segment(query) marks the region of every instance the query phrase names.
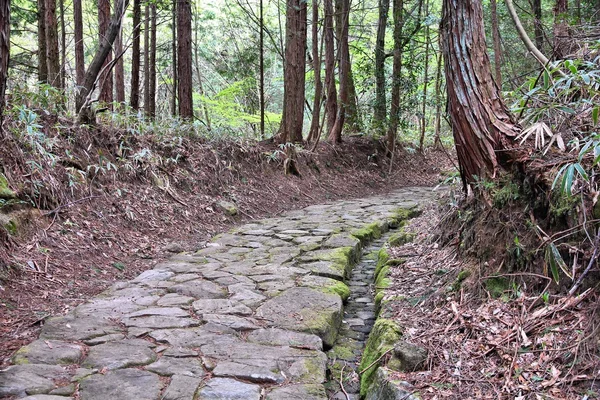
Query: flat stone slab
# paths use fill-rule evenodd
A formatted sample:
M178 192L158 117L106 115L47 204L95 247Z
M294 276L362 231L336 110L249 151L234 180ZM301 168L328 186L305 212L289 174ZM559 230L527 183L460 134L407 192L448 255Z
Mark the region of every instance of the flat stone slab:
M225 298L227 295L227 291L222 287L208 280L192 280L169 287L168 290L170 292L192 297L196 299L207 299Z
M273 327L315 334L321 338L326 346L331 347L335 342L343 311L341 298L336 294L327 293L309 288L292 288L269 300L257 309L256 314L265 319Z
M9 396L25 397L27 395L46 394L58 387L54 380L57 379L70 379L70 374L62 366L35 364L14 365L4 370L0 371L0 397Z
M200 378L193 377L180 375L176 375L172 377L170 384L161 398L161 400L194 400L194 396L196 392L202 381Z
M254 343L263 344L274 346L286 346L305 349L318 350L323 350L323 343L321 338L316 335L293 331L274 328L268 328L253 331L247 336L247 340Z
M162 376L171 376L175 375L193 377L199 378L204 376L205 374L201 361L197 358L186 357L184 358L164 356L157 361L146 366L145 370L156 373Z
M152 349L152 344L147 341L139 339L131 339L112 342L108 342L97 346L91 347L88 356L82 365L88 368L96 368L100 369L105 368L111 370L124 368L134 366L146 365L151 363L156 360L156 354Z
M231 314L247 316L253 313L252 309L242 303L241 302L229 299L202 299L195 301L192 305L194 311L198 314Z
M305 384L301 385L289 385L272 389L266 396L266 400L327 400L328 398L325 389L323 385L313 384Z
M110 371L105 374L95 374L81 381L79 392L81 400L155 400L160 400L160 392L163 386L158 376L150 372L129 368L114 371Z
M49 364L53 365L60 364L79 364L83 358L84 350L83 346L76 344L54 340L37 340L17 351L11 360L15 364Z
M215 378L208 381L205 386L200 389L197 399L202 400L260 400L261 387L258 385L245 383L229 378Z

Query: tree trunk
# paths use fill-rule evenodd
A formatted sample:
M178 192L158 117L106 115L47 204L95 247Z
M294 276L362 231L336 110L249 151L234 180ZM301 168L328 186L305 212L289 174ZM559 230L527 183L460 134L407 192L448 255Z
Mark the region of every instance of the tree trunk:
M429 67L429 50L430 34L430 30L429 26L426 27L425 44L425 62L424 71L423 90L423 94L421 116L421 131L419 145L419 151L423 153L426 130L427 91L429 76L428 77ZM427 15L428 5L427 1L425 11L425 15Z
M61 50L60 73L60 87L65 89L66 77L66 41L65 18L65 13L64 0L59 0L60 14L61 38Z
M56 0L46 0L45 9L46 54L48 74L48 83L56 88L60 88L60 63L58 43L58 31L56 15Z
M172 65L173 81L172 86L171 109L171 113L173 117L177 116L177 82L178 78L177 73L177 14L177 0L173 0L172 9Z
M146 115L150 115L150 54L151 50L150 39L150 4L149 2L145 4L144 27L144 111Z
M37 0L38 35L37 39L38 41L38 81L44 83L48 83L47 57L46 52L46 25L45 0Z
M199 60L199 54L198 50L200 46L199 35L200 26L199 19L195 17L194 22L194 43L193 47L194 51L194 60L198 83L198 88L200 96L205 96L204 87L202 82L203 78ZM211 122L208 108L206 102L202 100L202 107L204 114L205 121L206 126L209 131L211 130ZM199 4L195 2L196 9L197 16L199 12Z
M321 72L321 56L319 50L318 23L318 14L319 4L318 0L313 0L312 9L312 48L313 64L315 87L311 125L308 137L308 142L316 141L319 133L319 120L321 108L322 89Z
M570 49L569 25L568 23L568 0L556 0L554 11L554 53L555 59L559 60L564 58L569 55Z
M91 109L92 100L91 95L98 84L100 72L105 61L111 51L113 44L120 30L123 15L127 6L128 0L118 0L113 14L110 20L109 26L106 34L101 38L100 45L95 54L85 74L83 85L76 98L76 104L82 105L76 108L80 110L78 115L79 123L86 124L95 123L95 116Z
M327 132L331 132L335 123L337 112L337 92L335 78L335 58L334 37L333 14L333 7L332 0L324 0L325 15L324 24L325 59L325 81L326 99L325 112L327 116Z
M435 120L435 126L434 149L442 149L441 137L441 107L442 103L441 92L441 84L442 60L441 47L440 52L437 57L437 62L435 94L436 107Z
M342 0L341 29L339 40L339 77L340 83L339 96L339 100L336 118L334 125L329 135L328 140L333 143L340 143L342 140L342 132L347 112L349 97L349 79L350 63L348 36L349 16L350 0Z
M115 57L118 57L118 60L116 61L114 78L115 76L116 94L116 101L120 104L125 104L125 93L124 70L123 50L122 33L122 26L117 36L115 43ZM117 4L117 0L115 0L114 5L116 8Z
M0 3L0 131L2 128L2 124L5 101L5 92L6 88L9 64L10 48L10 1L4 1Z
M483 21L483 14L480 0L444 0L442 23L441 29L448 99L448 106L459 163L461 175L465 187L479 179L494 177L500 167L508 166L512 153L506 150L510 148L513 139L520 131L504 103L498 88L492 78L490 61L487 55Z
M132 67L131 78L131 82L130 105L133 110L137 110L139 107L139 97L140 75L140 47L141 25L141 0L134 0L133 11L133 33L132 54L131 69Z
M113 82L111 70L107 67L112 60L112 51L109 51L105 60L103 67L105 70L101 75L100 80L101 84L100 101L110 106L113 100ZM111 7L110 0L98 0L98 18L100 40L101 44L108 33L110 20L110 9Z
M381 133L385 131L386 114L387 110L386 93L385 64L385 36L389 10L389 0L379 0L379 14L375 52L375 69L374 73L376 82L376 97L374 107L373 128L377 131Z
M156 59L157 25L157 8L156 3L152 3L150 7L151 13L150 49L150 61L149 69L150 73L149 80L149 101L148 114L151 118L155 118L156 114L156 85L157 81L156 68Z
M403 18L403 0L393 0L393 12L394 28L393 37L394 41L393 58L393 66L391 96L391 102L389 124L387 135L387 154L390 155L394 153L397 131L399 122L401 70L402 68L402 34L404 21Z
M82 3L82 0L74 0L73 4L74 10L74 28L75 50L75 59L76 81L77 87L83 85L85 70L84 52L83 35ZM76 108L76 112L79 112L79 108Z
M190 0L179 0L177 5L178 51L178 71L179 83L178 87L179 107L179 116L184 119L193 119L193 103L192 90L193 86L192 75L192 48L191 44L192 38L192 17Z
M497 5L496 0L490 0L491 19L492 31L494 54L494 63L496 84L497 84L499 88L502 88L502 79L501 68L502 60L501 45L499 28L498 24Z
M259 0L259 73L260 87L259 91L260 113L260 138L264 140L265 132L265 96L264 73L264 9L263 0Z
M542 23L542 5L541 0L532 0L532 10L534 15L534 19L535 39L536 46L543 54L544 40L544 33Z
M286 36L284 82L285 114L285 119L280 137L280 141L284 143L291 142L302 142L303 137L302 135L305 97L305 75L306 71L305 52L307 41L307 3L303 0L287 0L286 19Z

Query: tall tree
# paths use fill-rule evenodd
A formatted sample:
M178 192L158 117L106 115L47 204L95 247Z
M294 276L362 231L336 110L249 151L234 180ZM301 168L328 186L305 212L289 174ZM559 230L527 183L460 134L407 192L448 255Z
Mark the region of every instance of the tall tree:
M83 31L82 1L83 0L74 0L73 4L74 20L74 28L75 50L76 83L78 87L84 84L83 83L85 73L84 54ZM75 111L79 113L79 110Z
M150 36L150 2L146 2L144 16L144 111L146 115L150 115L150 55L151 51Z
M403 0L393 0L393 21L394 26L393 33L394 46L393 51L393 64L390 115L387 136L387 154L394 154L396 136L399 122L400 100L401 68L402 70L402 34L404 22L403 13L403 8L404 4Z
M137 110L139 107L139 96L140 74L140 46L141 24L141 0L134 0L133 7L133 44L132 42L131 81L130 103L131 109Z
M99 46L85 74L83 84L76 98L76 108L79 112L78 117L79 123L87 124L95 122L95 115L90 107L93 102L92 95L97 86L101 69L112 48L114 42L121 28L121 24L124 13L129 0L118 0L107 31L105 35L101 38Z
M265 84L264 79L265 77L264 64L264 7L263 0L259 0L259 86L260 120L260 136L262 140L265 135Z
M374 72L376 83L376 97L374 105L373 127L380 132L384 131L385 127L386 114L387 110L386 93L385 64L385 38L389 9L389 0L379 0L378 9L379 19L378 17L377 34L375 48L375 68Z
M119 57L118 58L115 65L115 72L114 76L115 82L116 101L120 104L125 104L125 93L124 70L123 50L122 31L122 26L115 41L115 57ZM114 1L114 6L117 7L117 0Z
M324 10L325 14L324 23L325 60L325 88L326 100L325 109L327 124L327 132L331 132L335 123L337 112L337 92L335 78L335 53L334 42L333 7L332 0L324 0Z
M177 0L177 19L178 39L177 43L178 49L178 62L177 66L179 81L178 89L179 109L179 116L184 119L193 119L192 74L192 16L190 0Z
M569 35L568 12L568 0L556 0L554 10L554 27L553 31L554 35L554 55L556 59L562 59L568 56L571 39Z
M426 126L427 118L426 120L427 102L427 94L429 75L428 76L429 71L430 39L430 28L428 24L426 28L425 41L425 53L424 70L423 89L423 93L421 115L421 131L419 143L419 151L423 152L424 147L424 143L426 131ZM425 7L425 15L428 15L429 1L430 0L426 0Z
M319 121L322 99L321 62L321 56L319 50L318 21L319 0L313 0L312 5L312 52L315 87L311 125L308 138L308 142L317 140L319 132Z
M534 21L535 39L536 47L543 53L544 41L544 33L542 23L542 5L541 0L532 0L532 9L534 17Z
M65 13L64 0L59 0L60 15L61 37L61 44L60 75L60 87L65 89L66 71L66 40L65 17Z
M492 33L494 53L494 59L495 77L497 85L501 88L502 86L502 76L501 71L502 57L500 36L498 20L497 9L497 5L496 0L490 0L490 11L491 17Z
M511 160L511 152L505 151L511 147L512 139L521 131L503 101L497 85L493 82L490 61L486 51L481 0L443 0L442 41L448 99L448 107L462 179L465 185L472 183L477 179L493 177L501 166L506 166Z
M342 140L342 132L346 116L347 110L349 106L349 81L350 61L348 37L349 31L349 20L350 0L342 0L342 17L341 24L342 28L340 33L339 44L339 79L340 83L338 108L335 122L328 139L333 143L340 143Z
M289 142L302 142L302 135L305 95L305 75L306 69L305 54L305 50L307 42L307 2L304 0L287 0L286 19L286 35L284 81L284 108L285 106L284 116L283 129L280 135L280 141L284 143Z
M41 82L48 83L47 55L46 54L46 11L45 13L46 5L46 0L37 0L37 18L38 38L37 36L38 44L38 81Z
M101 91L99 100L108 104L113 102L113 82L111 70L109 67L112 58L110 50L103 65L104 71L101 75ZM103 43L108 34L109 28L111 7L110 0L98 0L98 18L100 42Z
M172 32L172 50L172 67L173 81L172 85L171 108L171 112L172 116L177 116L177 83L178 79L177 72L177 0L173 0L172 5L172 26L171 24Z
M56 14L56 0L46 0L45 7L45 22L46 44L46 58L48 78L48 83L55 87L60 88L60 63L58 41L58 30Z
M149 69L150 73L149 80L149 100L148 115L154 118L156 115L156 88L157 78L156 59L157 27L157 7L155 1L150 5L151 15L150 47Z
M4 1L0 3L0 131L2 128L2 122L5 99L5 93L8 73L10 52L10 1Z

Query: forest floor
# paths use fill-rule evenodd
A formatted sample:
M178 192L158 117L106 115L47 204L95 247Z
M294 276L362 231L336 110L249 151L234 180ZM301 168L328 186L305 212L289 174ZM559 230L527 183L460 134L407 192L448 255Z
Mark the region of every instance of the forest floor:
M177 165L165 165L165 155L156 162L138 161L132 173L118 163L114 172L102 167L93 181L73 191L65 177L65 171L98 169L91 159L81 156L86 153L86 142L78 135L79 144L70 144L71 154L79 152L80 156L63 163L63 170L51 169L43 173L42 180L51 183L50 194L37 199L45 205L19 234L0 244L0 366L5 365L14 351L35 339L44 320L51 316L64 314L80 303L104 290L116 281L131 279L174 253L195 250L213 236L243 222L278 215L286 211L343 198L355 198L384 193L403 186L432 186L440 182L440 173L452 169L452 163L445 152L427 152L423 155L400 151L391 169L377 141L361 137L348 137L339 147L323 143L316 152L300 151L297 157L301 177L283 175L282 152L273 144L248 145L228 143L215 144L180 142L175 149L155 149L153 144L135 143L137 149L151 148L154 153L176 153ZM19 179L27 162L27 155L6 145L2 159L4 172L14 188L26 187ZM113 154L118 143L110 133L86 138L97 147L88 153ZM238 213L231 216L220 201L235 203Z
M551 278L529 272L507 271L500 266L492 266L461 254L457 239L444 246L440 244L440 236L450 227L442 222L446 213L454 212L453 207L442 207L438 204L430 206L420 217L413 219L406 229L416 235L413 242L390 248L390 259L406 259L404 263L390 268L391 287L386 290L386 316L396 321L403 330L403 340L428 350L427 364L415 371L393 373L392 379L410 382L424 399L600 399L599 312L597 291L591 288L576 296L554 293ZM499 257L506 252L506 244L496 238L487 237L478 239L494 243ZM455 203L455 199L447 198L442 201Z

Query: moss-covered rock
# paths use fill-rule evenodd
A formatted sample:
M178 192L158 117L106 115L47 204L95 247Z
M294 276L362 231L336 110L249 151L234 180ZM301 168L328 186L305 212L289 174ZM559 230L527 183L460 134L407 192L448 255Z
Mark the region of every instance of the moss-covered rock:
M8 181L4 174L0 173L0 199L4 199L7 200L11 199L15 199L17 198L16 193L9 188Z
M463 282L471 275L471 271L464 269L459 272L459 273L456 278L451 287L451 291L457 292L456 291L460 290L461 287Z
M350 295L350 290L348 286L344 283L339 281L334 284L326 287L322 289L327 293L330 293L339 295L342 299L342 301L346 302Z
M369 336L360 365L360 370L363 371L361 378L361 388L360 393L362 398L369 392L373 384L376 371L383 360L379 359L387 352L390 352L401 338L402 334L401 328L393 321L385 319L378 319L375 324Z
M510 283L508 279L504 277L499 276L497 277L491 277L485 281L485 288L490 294L493 298L499 298L510 288Z
M416 205L415 207L403 208L399 208L393 211L393 216L389 218L388 223L389 227L394 229L403 226L408 219L414 218L418 216L423 212Z
M350 234L360 240L363 245L375 239L381 238L382 233L382 227L379 222L374 222L369 224L362 228L352 231Z
M399 231L393 234L388 241L388 243L392 246L400 246L411 242L415 239L416 235L417 234L413 233L406 232L404 228L400 228Z

